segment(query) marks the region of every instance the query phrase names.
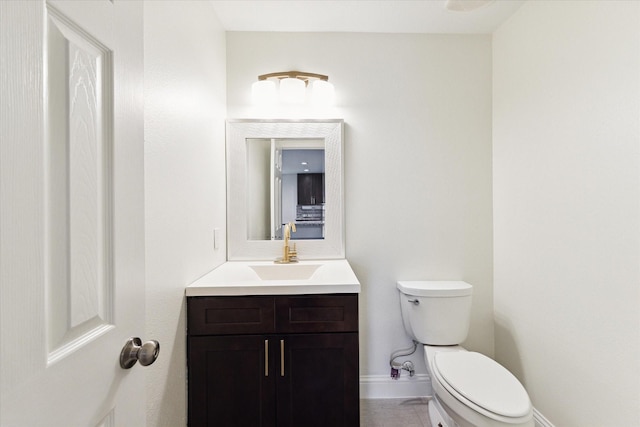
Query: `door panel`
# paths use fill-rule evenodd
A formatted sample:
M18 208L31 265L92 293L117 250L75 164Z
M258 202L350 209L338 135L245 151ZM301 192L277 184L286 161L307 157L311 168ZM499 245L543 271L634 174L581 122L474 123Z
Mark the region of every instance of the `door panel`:
M1 2L2 56L8 71L1 88L15 103L2 102L2 136L0 182L0 225L2 270L1 297L1 403L0 424L4 426L87 426L144 425L145 409L141 366L125 371L118 366L120 350L130 336L144 335L144 276L142 62L142 7L139 2L97 1Z
M47 73L48 101L45 105L48 115L45 161L48 167L46 172L45 203L47 282L47 314L48 362L52 363L108 331L113 326L113 254L112 241L113 223L111 189L113 170L111 154L113 150L113 74L112 51L52 5L46 9L47 21Z

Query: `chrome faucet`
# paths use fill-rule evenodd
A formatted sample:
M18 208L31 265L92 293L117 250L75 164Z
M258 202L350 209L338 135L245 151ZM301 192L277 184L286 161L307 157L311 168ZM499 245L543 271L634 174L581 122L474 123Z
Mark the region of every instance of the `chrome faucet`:
M296 243L293 244L293 249L291 249L289 245L291 232L296 232L296 225L292 222L290 222L284 226L283 238L284 242L283 253L283 257L278 259L274 262L281 264L291 263L298 262L297 257Z

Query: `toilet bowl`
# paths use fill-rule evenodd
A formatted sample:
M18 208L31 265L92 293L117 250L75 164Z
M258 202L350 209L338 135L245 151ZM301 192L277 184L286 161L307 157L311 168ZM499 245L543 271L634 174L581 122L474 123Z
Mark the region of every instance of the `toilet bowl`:
M493 360L479 353L468 351L460 346L434 346L424 345L425 360L437 402L434 409L444 412L456 422L452 427L534 427L531 403L523 386L508 370Z
M451 427L534 427L532 406L526 391L519 381L505 368L493 360L479 353L468 351L459 345L466 337L470 320L472 286L465 282L441 281L402 281L397 283L401 298L401 308L404 326L408 334L416 341L423 344L425 360L435 397L428 405L433 426Z

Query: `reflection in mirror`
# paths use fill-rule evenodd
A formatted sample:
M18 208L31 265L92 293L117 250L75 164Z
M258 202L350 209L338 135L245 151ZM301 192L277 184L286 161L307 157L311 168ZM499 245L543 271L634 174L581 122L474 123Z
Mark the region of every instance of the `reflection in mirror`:
M295 222L297 231L290 236L296 240L298 259L344 259L345 253L343 158L343 121L339 119L299 120L264 120L238 119L227 121L227 257L228 261L243 260L274 260L283 254L282 223ZM317 155L318 164L312 164Z
M246 138L247 178L247 240L282 240L284 225L291 222L296 225L296 232L291 234L291 240L324 239L325 219L325 153L324 140L315 138L304 139L284 138Z

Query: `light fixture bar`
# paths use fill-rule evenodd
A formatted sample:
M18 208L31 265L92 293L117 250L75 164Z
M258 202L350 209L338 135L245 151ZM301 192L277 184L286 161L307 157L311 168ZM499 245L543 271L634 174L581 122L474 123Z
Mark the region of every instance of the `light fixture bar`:
M330 77L321 74L297 71L285 71L259 75L258 80L252 84L252 97L254 105L267 106L274 106L278 101L283 104L304 104L307 100L315 107L324 107L333 105L335 98L335 93L333 84L328 81Z
M294 78L302 80L307 84L310 79L316 79L326 81L329 79L327 75L297 71L285 71L281 72L278 72L260 75L258 77L258 81L266 80L272 78L282 79L287 78Z

